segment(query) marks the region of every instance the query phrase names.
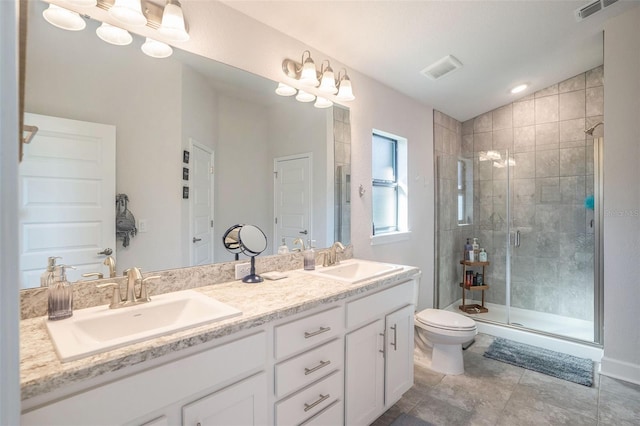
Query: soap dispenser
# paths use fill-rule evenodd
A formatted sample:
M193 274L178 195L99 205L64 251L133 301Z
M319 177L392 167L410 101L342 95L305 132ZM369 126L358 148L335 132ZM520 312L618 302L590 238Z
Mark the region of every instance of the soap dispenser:
M289 250L287 245L286 244L285 238L282 238L282 242L278 249L278 254L285 254L289 253Z
M303 252L304 264L304 270L315 270L315 252L313 249L315 244L315 240L308 240L307 249Z
M56 259L61 259L61 257L48 257L48 262L46 270L41 274L40 279L40 287L47 287L52 284L55 280L54 279L54 272L56 265Z
M53 273L54 279L53 283L48 288L48 316L49 320L59 320L71 317L73 312L73 296L71 284L67 281L66 272L66 268L76 269L71 266L63 265L56 265Z

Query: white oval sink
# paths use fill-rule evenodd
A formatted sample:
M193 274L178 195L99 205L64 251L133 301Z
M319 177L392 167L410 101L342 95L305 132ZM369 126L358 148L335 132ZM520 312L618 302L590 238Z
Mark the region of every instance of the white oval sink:
M350 259L341 262L337 265L325 267L319 267L312 271L304 271L305 273L350 283L355 283L379 277L396 272L404 268L402 265L391 264L357 259Z
M66 362L163 335L240 315L241 311L198 292L190 290L176 292L153 296L151 302L133 306L114 309L109 309L107 305L78 310L68 319L57 321L45 320L48 331L61 362Z

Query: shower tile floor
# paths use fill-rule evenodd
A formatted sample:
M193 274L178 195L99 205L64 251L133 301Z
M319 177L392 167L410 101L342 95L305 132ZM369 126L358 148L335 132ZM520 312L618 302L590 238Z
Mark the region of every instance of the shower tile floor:
M509 314L511 324L531 329L568 337L589 342L594 342L594 325L592 321L580 320L578 319L524 309L511 307ZM502 305L487 303L486 306L490 312L478 314L466 314L472 318L478 318L505 324L507 314L506 307ZM459 300L444 309L449 311L464 314L458 307L462 302ZM466 300L466 304L480 304L480 301Z
M414 368L415 374L414 385L397 403L374 422L373 426L388 426L403 412L435 425L503 425L507 426L524 425L640 425L640 386L596 374L593 387L587 387L486 358L482 355L495 337L478 333L475 343L464 352L465 374L450 376L432 372L420 363L420 359L416 358Z

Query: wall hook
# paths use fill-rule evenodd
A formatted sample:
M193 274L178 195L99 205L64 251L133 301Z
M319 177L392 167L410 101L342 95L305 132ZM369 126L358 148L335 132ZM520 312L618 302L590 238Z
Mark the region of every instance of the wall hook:
M362 197L363 197L366 191L362 184L360 184L359 187L359 196Z

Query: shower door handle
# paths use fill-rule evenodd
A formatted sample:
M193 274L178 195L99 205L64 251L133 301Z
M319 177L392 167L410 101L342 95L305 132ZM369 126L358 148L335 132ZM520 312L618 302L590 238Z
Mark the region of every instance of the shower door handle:
M520 247L520 232L518 229L515 234L515 238L514 245L516 248L519 247Z

